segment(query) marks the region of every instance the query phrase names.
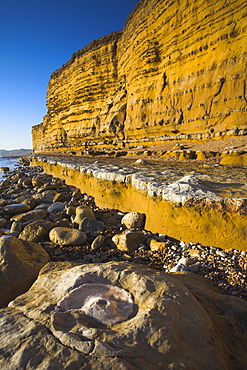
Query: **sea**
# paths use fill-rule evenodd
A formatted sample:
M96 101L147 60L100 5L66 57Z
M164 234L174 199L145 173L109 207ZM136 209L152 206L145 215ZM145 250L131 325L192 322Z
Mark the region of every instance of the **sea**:
M19 158L20 157L10 157L0 156L0 167L9 167L11 171L12 170L13 170L16 163L18 162ZM4 173L0 171L0 182L4 177Z

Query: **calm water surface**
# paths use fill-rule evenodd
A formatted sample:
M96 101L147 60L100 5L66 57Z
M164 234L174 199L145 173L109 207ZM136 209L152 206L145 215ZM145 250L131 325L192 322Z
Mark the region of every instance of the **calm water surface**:
M18 162L19 158L13 157L1 157L0 155L0 167L9 167L11 171L13 168L14 170L14 165ZM4 177L4 173L0 172L0 182Z

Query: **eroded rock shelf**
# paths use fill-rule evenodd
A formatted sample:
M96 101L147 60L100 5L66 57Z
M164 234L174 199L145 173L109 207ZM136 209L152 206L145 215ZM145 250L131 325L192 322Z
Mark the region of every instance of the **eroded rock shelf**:
M246 249L247 225L246 219L247 211L246 171L232 168L232 173L220 166L199 167L198 164L164 163L145 162L144 164L136 164L130 161L122 161L118 158L101 161L90 158L82 158L67 156L58 156L36 155L31 158L34 165L41 165L47 173L66 180L68 184L76 186L82 191L91 195L95 198L96 204L101 207L119 209L126 212L133 211L145 213L147 217L146 228L155 232L161 232L180 240L191 241L199 241L206 245L214 245L225 249L229 248Z

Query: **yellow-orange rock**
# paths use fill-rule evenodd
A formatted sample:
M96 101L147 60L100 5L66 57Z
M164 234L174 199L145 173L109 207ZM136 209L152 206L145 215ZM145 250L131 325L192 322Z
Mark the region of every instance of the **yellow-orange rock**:
M178 2L157 0L141 0L127 19L123 32L116 32L92 42L86 47L76 52L68 62L51 75L47 95L47 114L41 124L33 127L32 134L35 152L55 150L81 149L89 144L100 145L137 141L169 140L174 134L177 139L199 139L238 134L246 128L246 41L247 37L246 12L246 0L224 1L182 0Z

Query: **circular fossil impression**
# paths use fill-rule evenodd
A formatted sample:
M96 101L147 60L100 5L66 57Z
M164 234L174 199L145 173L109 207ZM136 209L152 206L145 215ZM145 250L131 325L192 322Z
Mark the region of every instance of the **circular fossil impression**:
M130 294L125 290L116 286L104 284L96 284L84 284L68 293L63 299L58 302L57 307L67 311L68 310L81 310L85 315L89 316L106 325L113 325L127 320L133 311L133 301Z

